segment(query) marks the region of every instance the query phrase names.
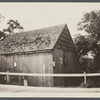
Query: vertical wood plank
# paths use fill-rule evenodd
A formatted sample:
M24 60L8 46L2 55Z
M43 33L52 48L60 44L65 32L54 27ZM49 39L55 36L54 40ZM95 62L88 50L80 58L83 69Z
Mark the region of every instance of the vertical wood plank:
M13 70L13 62L14 64L13 60L13 56L7 56L7 68L10 72L11 71Z
M0 68L1 66L1 71L8 71L6 70L7 66L7 57L3 55L0 55L1 57Z

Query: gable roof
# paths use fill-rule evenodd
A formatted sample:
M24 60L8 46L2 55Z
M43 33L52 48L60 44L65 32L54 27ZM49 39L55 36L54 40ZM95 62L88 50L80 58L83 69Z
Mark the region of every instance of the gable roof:
M67 24L61 24L63 25L59 25L46 28L39 29L31 31L23 32L19 33L15 33L10 35L7 37L6 38L3 42L0 43L0 54L13 53L18 52L33 51L40 50L44 50L53 49L53 48L57 41L62 31L66 25Z

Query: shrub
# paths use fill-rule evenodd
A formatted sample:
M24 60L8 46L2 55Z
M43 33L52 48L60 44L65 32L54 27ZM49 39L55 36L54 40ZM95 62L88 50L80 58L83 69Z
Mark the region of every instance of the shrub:
M89 80L86 82L86 85L83 81L80 86L80 87L87 88L91 88L95 86L93 81Z

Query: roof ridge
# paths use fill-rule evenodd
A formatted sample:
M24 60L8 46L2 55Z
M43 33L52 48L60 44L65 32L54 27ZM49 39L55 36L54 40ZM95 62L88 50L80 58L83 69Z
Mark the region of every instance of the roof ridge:
M58 24L56 25L51 26L40 28L39 28L27 31L19 32L18 34L21 33L23 33L35 31L43 29L51 28L59 26L63 26L63 27L68 24ZM14 33L15 34L16 34L18 33ZM13 34L13 33L12 33L12 34Z

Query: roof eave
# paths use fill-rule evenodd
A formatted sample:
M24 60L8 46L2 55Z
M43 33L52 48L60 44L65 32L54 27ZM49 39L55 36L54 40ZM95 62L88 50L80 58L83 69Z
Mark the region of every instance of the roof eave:
M30 51L21 52L17 52L5 53L1 53L0 55L8 55L19 54L17 55L24 54L29 54L42 53L47 53L52 51L52 49L45 49L47 50L42 50Z

